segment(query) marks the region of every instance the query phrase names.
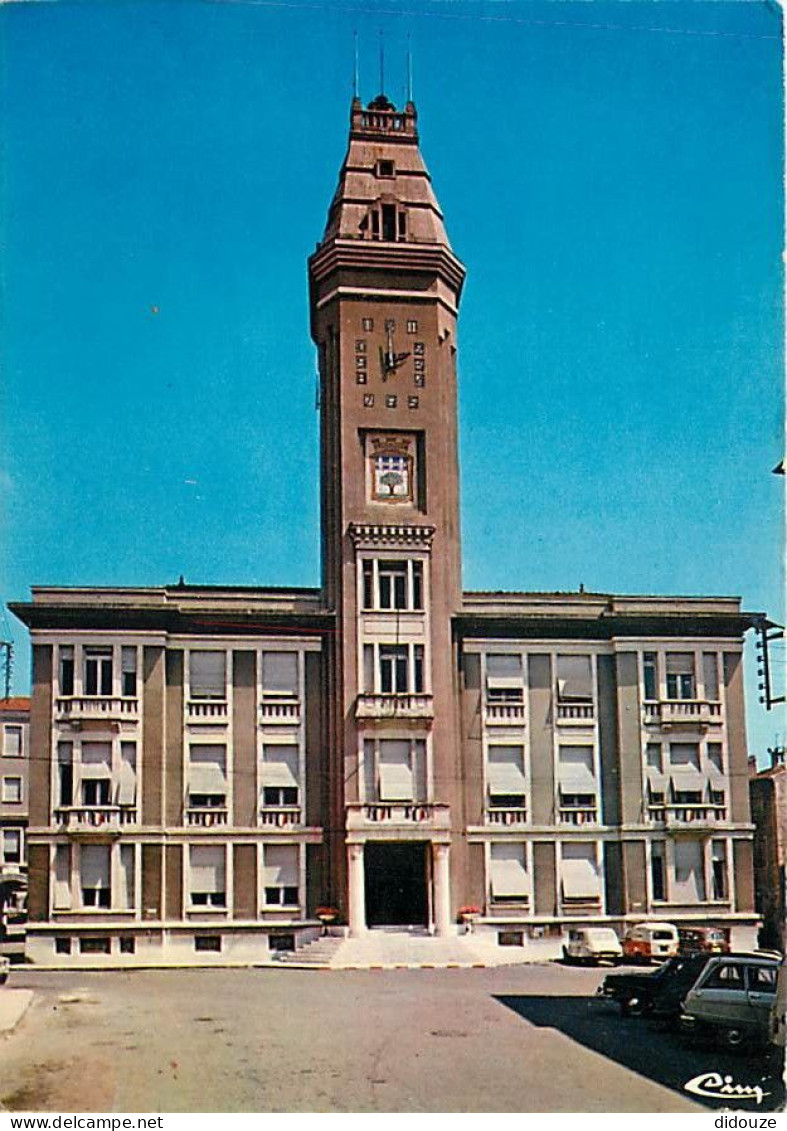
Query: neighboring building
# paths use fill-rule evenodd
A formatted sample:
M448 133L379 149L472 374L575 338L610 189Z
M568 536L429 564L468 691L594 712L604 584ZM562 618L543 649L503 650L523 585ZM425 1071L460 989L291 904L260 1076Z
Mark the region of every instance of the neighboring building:
M779 747L771 751L771 766L757 773L755 757L749 759L751 777L749 781L752 818L755 826L754 839L754 864L755 906L764 923L760 941L763 946L784 949L787 938L787 904L785 895L787 870L787 770L784 747Z
M28 784L30 699L26 697L0 698L0 836L0 939L22 933L27 891L27 871L25 851L25 841L28 822L29 789Z
M755 929L742 672L742 636L753 620L733 598L622 597L603 594L462 593L457 458L456 319L465 270L452 251L418 146L415 106L398 111L382 95L367 107L352 104L349 148L322 240L309 262L312 327L321 379L322 588L290 590L177 586L146 589L34 589L32 603L11 606L32 632L34 674L29 957L42 961L89 954L253 957L316 933L318 904L335 904L356 934L376 925L424 925L441 935L453 931L461 908L478 905L481 929L546 953L571 923L597 921L622 927L645 916L723 925L744 945Z

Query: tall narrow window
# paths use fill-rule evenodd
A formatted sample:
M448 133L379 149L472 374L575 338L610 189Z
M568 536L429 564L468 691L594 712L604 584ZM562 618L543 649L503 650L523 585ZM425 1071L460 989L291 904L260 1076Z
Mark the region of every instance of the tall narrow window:
M121 650L121 695L128 697L136 696L137 692L137 647L125 646Z
M696 698L695 664L694 653L667 653L666 662L667 699L672 700L692 700Z
M119 850L119 867L118 872L119 890L116 902L119 909L132 910L136 906L135 899L135 846L131 844L121 844Z
M281 907L297 907L299 903L299 851L297 845L267 845L263 847L264 861L264 902L266 906Z
M222 700L226 699L226 654L222 651L190 651L190 694L192 699Z
M658 665L657 654L653 652L646 652L643 656L643 672L644 694L645 699L649 701L659 700L659 692Z
M396 217L396 205L388 204L381 205L382 219L382 239L385 241L395 241L397 236Z
M261 771L262 793L261 801L263 806L296 806L299 801L299 750L296 744L264 744L263 749L263 757Z
M694 904L705 901L705 884L703 862L703 844L699 840L684 838L676 838L674 845L674 856L675 878L673 900L679 903Z
M220 744L195 744L190 747L189 756L188 789L188 803L191 808L224 808L227 802L226 747Z
M664 901L666 897L666 884L665 847L662 842L651 842L651 877L652 899L656 901Z
M70 645L64 645L59 647L59 693L64 696L69 696L74 694L74 647Z
M486 657L486 698L488 703L515 703L520 704L524 702L523 663L521 654L489 653Z
M724 900L728 898L726 843L722 840L713 840L711 848L711 867L712 899L717 900Z
M492 902L500 903L511 902L518 903L527 902L529 894L529 884L527 866L526 847L524 843L493 843L490 848L490 864L491 870L490 882Z
M124 740L121 744L121 759L117 785L117 803L123 807L133 807L136 803L137 781L137 746L135 742Z
M58 788L59 806L71 806L73 802L73 742L59 742L57 750L58 756Z
M379 645L380 687L383 694L403 694L408 692L408 647L401 645L384 645Z
M646 748L646 762L648 769L658 774L663 773L662 745L659 743L647 743Z
M112 647L85 647L84 652L83 690L85 695L92 696L97 695L110 696L113 690L112 653Z
M593 700L592 662L590 655L558 655L557 660L557 681L558 699L562 702L589 703Z
M717 702L719 698L718 654L714 652L703 654L703 669L704 693L706 700L713 702Z
M54 863L53 905L55 910L67 910L71 908L72 901L71 886L71 860L72 846L68 844L56 845Z
M720 776L724 774L723 748L721 743L708 743L707 750L708 761L716 776Z

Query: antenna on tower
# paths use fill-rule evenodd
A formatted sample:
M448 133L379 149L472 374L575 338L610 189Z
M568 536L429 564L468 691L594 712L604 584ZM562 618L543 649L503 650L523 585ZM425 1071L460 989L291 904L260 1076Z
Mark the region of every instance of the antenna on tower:
M382 28L379 31L379 61L380 83L380 94L384 94L385 90L384 77L384 42Z
M354 43L354 58L353 81L353 99L359 99L359 61L358 38L357 30L353 32Z
M411 103L413 100L412 73L412 57L409 32L407 38L407 52L406 59L407 65L406 69L407 77L406 102Z

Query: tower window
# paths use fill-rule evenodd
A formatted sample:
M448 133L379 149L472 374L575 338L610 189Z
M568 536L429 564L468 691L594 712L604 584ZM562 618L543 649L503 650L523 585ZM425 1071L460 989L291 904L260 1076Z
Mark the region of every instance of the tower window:
M364 331L372 331L374 328L374 322L372 318L366 317L362 319L362 327Z
M395 166L393 160L378 160L376 168L376 175L379 177L384 177L389 178L395 176Z
M407 332L413 334L418 332L418 324L417 320L411 319L407 321ZM419 351L413 351L416 352L423 352L422 349ZM424 343L418 343L422 346Z
M406 235L406 216L405 212L401 211L397 215L397 230L399 239L404 239Z
M395 241L397 232L396 223L396 210L395 205L387 204L383 204L381 208L382 218L382 237L384 241Z

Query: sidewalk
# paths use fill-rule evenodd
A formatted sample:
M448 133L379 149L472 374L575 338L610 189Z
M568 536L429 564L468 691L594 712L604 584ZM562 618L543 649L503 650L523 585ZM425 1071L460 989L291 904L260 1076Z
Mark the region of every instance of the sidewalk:
M34 995L32 990L22 989L10 989L3 987L0 991L0 1033L9 1033L14 1029L24 1015L31 1003Z

